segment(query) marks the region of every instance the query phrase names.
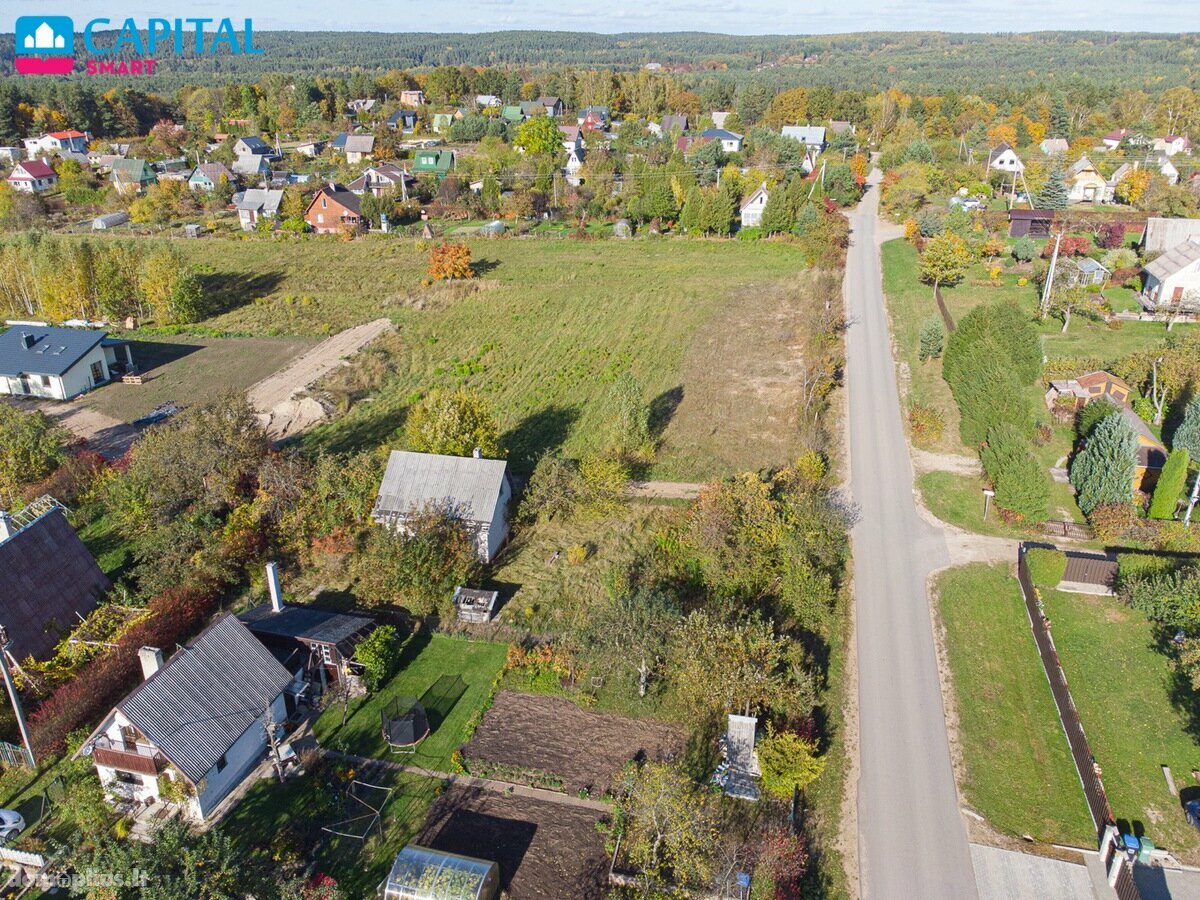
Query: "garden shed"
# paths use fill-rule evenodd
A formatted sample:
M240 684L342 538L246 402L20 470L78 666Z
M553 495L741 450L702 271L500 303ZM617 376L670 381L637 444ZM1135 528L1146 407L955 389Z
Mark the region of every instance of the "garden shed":
M485 623L491 620L494 613L499 594L498 591L467 588L459 585L455 591L453 598L454 604L458 611L458 616L461 621L476 623Z
M402 849L395 860L382 895L385 900L493 900L498 896L500 883L498 865L494 862L448 853L410 844Z

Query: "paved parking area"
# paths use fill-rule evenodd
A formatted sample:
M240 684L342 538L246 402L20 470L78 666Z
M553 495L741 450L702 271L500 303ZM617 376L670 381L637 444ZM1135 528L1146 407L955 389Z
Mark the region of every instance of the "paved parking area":
M970 850L976 877L979 900L1041 900L1046 897L1058 900L1096 900L1089 875L1083 863L1076 864L1008 850L972 844Z

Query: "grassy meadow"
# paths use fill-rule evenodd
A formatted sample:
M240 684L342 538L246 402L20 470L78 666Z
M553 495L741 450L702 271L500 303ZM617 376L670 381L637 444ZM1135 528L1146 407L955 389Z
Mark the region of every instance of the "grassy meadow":
M1090 846L1095 837L1081 787L1034 642L1018 584L1006 565L975 564L946 571L937 579L936 592L953 686L963 769L963 791L968 802L998 830L1016 836L1028 834L1040 841ZM1085 714L1085 725L1091 734L1091 723Z

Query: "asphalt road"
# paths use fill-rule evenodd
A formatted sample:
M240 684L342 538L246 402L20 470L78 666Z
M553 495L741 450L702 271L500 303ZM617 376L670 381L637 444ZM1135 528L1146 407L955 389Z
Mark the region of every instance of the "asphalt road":
M928 573L949 563L944 534L918 517L913 497L913 474L903 429L882 289L876 233L878 190L872 188L851 218L852 236L844 282L849 320L848 345L849 437L853 496L861 511L853 533L859 696L860 775L858 789L859 858L862 896L871 900L898 900L902 898L973 900L978 894L952 771L926 588Z

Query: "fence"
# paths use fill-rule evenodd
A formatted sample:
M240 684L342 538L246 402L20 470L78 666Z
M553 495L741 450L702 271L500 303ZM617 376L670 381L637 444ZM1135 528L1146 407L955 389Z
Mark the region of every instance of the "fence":
M1046 536L1059 537L1076 540L1090 540L1095 536L1089 527L1077 523L1059 520L1050 520L1043 523L1043 532Z
M1099 768L1091 751L1079 717L1045 617L1027 565L1025 544L1020 544L1018 558L1018 575L1032 631L1079 777L1096 831L1097 847L1102 846L1105 827L1116 824L1099 772ZM1132 876L1131 866L1121 865L1114 887L1120 900L1140 900L1140 894ZM1106 871L1109 860L1105 858Z

